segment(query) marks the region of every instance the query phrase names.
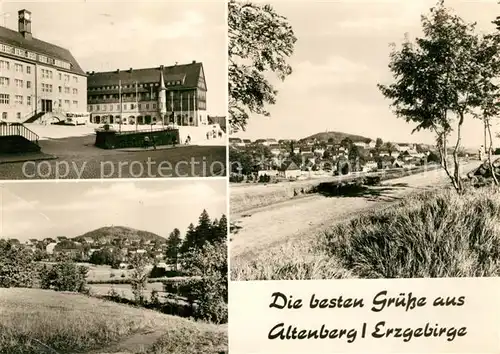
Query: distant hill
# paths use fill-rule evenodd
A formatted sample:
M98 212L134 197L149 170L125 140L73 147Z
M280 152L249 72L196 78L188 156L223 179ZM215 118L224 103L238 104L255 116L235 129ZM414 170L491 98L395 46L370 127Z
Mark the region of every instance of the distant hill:
M165 238L156 234L149 232L121 226L112 226L110 227L104 227L91 231L79 236L73 238L72 241L82 242L86 238L92 238L94 242L99 241L110 241L117 238L127 239L131 241L138 241L142 240L147 241L151 240L152 241L165 241Z
M327 132L323 132L314 134L300 140L303 141L308 141L316 139L318 141L323 141L327 142L331 137L335 143L340 143L344 138L348 138L354 142L368 142L373 139L366 137L347 133L331 131Z

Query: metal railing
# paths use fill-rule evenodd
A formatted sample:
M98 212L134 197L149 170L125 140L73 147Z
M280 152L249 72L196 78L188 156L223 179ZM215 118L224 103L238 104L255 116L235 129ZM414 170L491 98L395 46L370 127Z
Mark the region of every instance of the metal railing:
M0 124L0 136L21 136L34 143L38 144L39 136L31 130L27 128L22 124L18 123L12 124Z
M178 130L177 128L164 126L165 127L149 129L135 130L124 131L118 132L118 134L123 135L141 133L149 133L165 131Z

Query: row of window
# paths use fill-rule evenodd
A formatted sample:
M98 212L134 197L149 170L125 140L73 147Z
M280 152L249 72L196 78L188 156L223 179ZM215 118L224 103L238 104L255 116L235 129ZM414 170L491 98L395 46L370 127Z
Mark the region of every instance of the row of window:
M116 111L120 111L120 105L118 104L116 105L110 104L108 105L89 105L88 107L89 111L105 111L105 112L109 111L113 111L115 106L116 106ZM127 110L129 106L131 111L137 108L141 110L144 106L146 110L149 110L150 106L150 104L123 104L123 110ZM156 109L157 108L157 104L152 104L152 109Z
M67 69L71 69L71 64L68 62L53 58L48 57L44 55L39 54L19 48L4 44L0 44L0 51L6 53L15 55L20 57L27 58L31 60L37 60L43 63L54 65L63 68Z
M8 112L2 112L2 120L7 120L8 118ZM17 112L16 115L16 117L19 121L21 118L21 112Z
M42 92L46 92L48 93L53 92L53 85L51 84L47 84L43 83L41 84L42 86Z
M139 87L137 88L150 87L158 87L159 83L136 83L132 84L122 85L121 86L122 89L127 88L134 88ZM111 85L107 86L95 87L89 88L89 91L99 91L106 90L119 89L119 85ZM175 80L177 81L167 81L166 84L168 86L181 85L183 81L179 80Z
M9 61L4 60L0 60L0 69L5 70L5 71L10 70L11 66ZM14 65L13 67L17 73L18 72L23 73L24 69L24 67L22 64L14 63ZM27 74L31 74L31 66L26 66L26 72Z
M118 100L119 98L119 94L109 94L107 95L93 95L88 97L90 101L94 100L96 101L110 99L114 99ZM139 93L137 98L140 100L156 100L157 98L157 94L155 93L149 94L151 93ZM134 99L136 98L136 94L134 93L123 93L121 98L129 98Z
M10 95L8 94L0 94L0 104L10 104ZM16 95L15 94L14 99L15 104L23 104L23 96L21 95ZM27 96L26 104L29 105L31 105L31 96Z
M190 92L184 93L176 91L174 96L174 91L170 91L170 95L166 96L167 101L173 100L178 101L181 96L181 94L185 102L187 100L191 101L194 93ZM109 94L97 95L93 94L95 95L89 96L89 101L96 101L110 99L119 99L119 94ZM144 93L140 93L137 95L138 100L155 100L158 98L158 94L155 92L152 93L146 92ZM197 96L198 100L202 101L206 100L206 93L202 91L198 91L198 95ZM136 98L136 93L123 93L121 98Z
M43 69L42 67L41 72L42 78L53 79L53 71L48 69ZM0 60L0 69L5 70L10 70L11 66L9 61L4 60ZM14 68L16 72L23 73L24 71L24 67L23 65L18 63L14 63ZM65 83L70 81L70 75L68 74L64 74L64 79ZM31 74L31 66L27 65L26 65L25 69L27 74ZM74 83L78 83L78 79L77 75L72 77ZM63 80L63 75L62 73L58 73L58 78L60 81Z
M53 92L53 85L51 84L47 84L43 83L41 84L42 88L42 92ZM0 77L0 86L3 87L8 87L10 84L10 79L6 77ZM68 87L64 87L64 93L69 94L70 94L71 91L75 96L76 95L78 94L78 89L73 87L72 91L69 90L72 90ZM16 88L17 87L22 88L24 87L24 81L20 79L16 79L14 80ZM32 88L31 81L26 81L26 88L28 89ZM59 86L58 89L59 93L62 93L62 86Z
M8 94L0 94L0 104L10 104L10 95ZM21 95L14 95L14 103L19 105L20 104L24 104L24 97ZM26 104L31 107L32 101L32 97L30 96L26 96ZM73 100L72 103L74 107L78 107L79 103L77 100ZM64 104L68 107L70 106L71 102L70 100L64 100ZM61 107L63 102L60 98L58 101L60 107Z

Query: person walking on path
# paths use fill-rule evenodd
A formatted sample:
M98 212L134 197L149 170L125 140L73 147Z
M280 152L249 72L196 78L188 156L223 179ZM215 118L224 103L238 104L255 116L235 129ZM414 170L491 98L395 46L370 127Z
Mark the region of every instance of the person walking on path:
M154 136L152 136L152 145L154 150L156 150L156 144Z

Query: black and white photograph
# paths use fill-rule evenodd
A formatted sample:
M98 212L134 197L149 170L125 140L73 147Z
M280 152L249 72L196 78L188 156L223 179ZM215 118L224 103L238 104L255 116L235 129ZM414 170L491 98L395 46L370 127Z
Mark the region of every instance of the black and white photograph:
M227 354L228 283L227 252L227 180L213 178L193 179L162 179L133 181L19 182L0 183L0 352L31 354L79 353L92 354L117 353L154 354Z
M51 2L39 1L33 2L1 1L0 7L0 180L196 177L226 176L227 44L226 3L222 1L200 2L161 1L147 2Z
M495 1L467 1L449 0L292 2L276 1L232 1L228 5L229 60L228 67L229 92L230 234L229 247L231 280L300 280L394 278L494 277L500 274L498 248L500 244L500 85L500 5Z

